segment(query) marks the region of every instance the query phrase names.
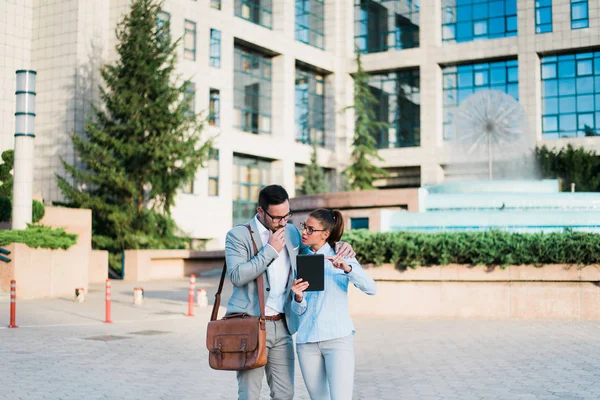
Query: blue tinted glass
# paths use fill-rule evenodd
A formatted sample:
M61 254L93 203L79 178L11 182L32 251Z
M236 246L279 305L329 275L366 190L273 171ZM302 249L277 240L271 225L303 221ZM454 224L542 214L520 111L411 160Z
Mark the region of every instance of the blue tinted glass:
M558 112L558 99L556 98L546 98L543 103L544 107L543 108L543 113L546 114L557 114Z
M508 69L508 82L518 82L518 68L514 67Z
M543 82L542 91L542 95L545 96L556 96L558 93L557 81L553 80L551 81L545 81Z
M559 100L559 112L562 113L572 113L576 111L576 97L574 96L569 96L567 97L560 97Z
M473 94L473 89L459 89L458 92L458 104L461 104L466 98L472 94Z
M484 71L477 71L475 74L475 85L478 86L488 85L489 83L488 71Z
M516 15L517 13L517 0L506 0L505 4L506 10L506 14L509 15Z
M583 3L576 3L572 4L571 9L572 7L572 18L575 20L583 19L587 19L588 17L588 7L587 2Z
M587 75L591 75L593 72L593 68L592 61L591 59L589 60L581 60L577 62L577 74L578 76Z
M594 116L593 112L588 114L579 114L578 117L578 128L582 130L587 126L593 129L594 125Z
M559 127L561 131L575 131L576 129L576 115L572 114L568 114L566 115L560 115L559 118Z
M552 0L536 0L535 5L537 7L551 6L552 4Z
M491 82L492 84L505 83L506 81L506 70L503 68L492 68L490 72L491 72Z
M584 77L582 78L577 78L577 92L578 94L582 94L593 93L594 91L594 82L592 77Z
M596 128L600 128L600 112L596 112L595 115L595 126Z
M574 21L573 20L571 25L572 29L576 29L587 28L589 25L588 19L583 19L585 20Z
M444 25L442 30L443 38L444 40L455 39L455 26L453 25Z
M546 131L557 131L558 129L558 122L557 117L553 116L548 116L550 117L544 117L543 120L543 130Z
M473 75L472 71L466 71L464 72L459 72L458 77L458 86L459 88L472 87L473 85Z
M474 23L474 35L476 36L480 36L487 35L488 31L488 25L487 21L478 21Z
M556 64L552 63L553 64L543 64L542 67L542 79L556 78Z
M595 111L594 108L594 96L592 95L586 95L582 96L578 96L577 99L577 111L580 112L588 112Z
M570 77L574 77L575 75L575 62L572 60L561 60L558 64L559 77L562 78Z
M543 9L538 9L536 12L536 22L540 24L546 24L551 22L551 16L552 18L551 12L551 8L541 8Z
M511 84L507 86L507 93L513 97L513 98L518 99L518 85L516 84Z
M467 5L469 6L461 6L457 7L456 19L459 22L471 21L473 18L473 10L471 5Z
M505 20L502 16L502 18L494 18L490 20L490 24L489 28L490 34L496 34L503 33L505 30Z
M507 31L512 32L517 31L517 18L515 17L508 17L506 22L507 30Z
M575 80L573 79L562 79L560 80L559 81L559 95L568 95L575 94Z
M489 11L490 17L493 17L504 16L505 11L504 10L504 1L491 1L489 7Z
M459 41L463 40L463 41L468 39L468 40L472 39L473 35L472 30L472 23L470 22L464 23L466 22L462 22L457 24L457 31L456 36Z
M473 5L473 19L477 20L481 19L485 19L488 18L488 4L486 3L479 3Z

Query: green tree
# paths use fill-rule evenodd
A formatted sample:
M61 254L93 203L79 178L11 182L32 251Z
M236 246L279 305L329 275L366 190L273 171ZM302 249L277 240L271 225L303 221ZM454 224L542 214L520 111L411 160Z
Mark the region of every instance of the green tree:
M597 134L594 129L592 129L589 125L585 125L584 128L585 137L586 136L597 136Z
M360 53L358 50L356 59L357 71L354 75L354 105L346 108L354 108L355 120L355 131L352 144L351 163L344 172L351 189L358 190L373 189L373 181L389 176L385 170L373 164L372 160L382 160L378 153L375 136L388 127L388 124L377 120L375 109L379 101L372 92L369 85L369 75L363 70Z
M304 168L304 179L302 183L302 193L306 195L310 195L323 193L327 193L329 190L329 185L326 178L325 173L323 168L317 164L317 147L316 140L312 140L312 144L311 163Z
M182 81L175 73L177 48L180 41L173 41L169 33L169 22L159 20L162 2L154 0L132 0L130 12L120 22L116 30L118 59L114 63L101 67L101 73L105 86L100 86L102 107L95 107L92 118L87 121L84 136L73 135L72 139L80 164L72 164L62 161L66 171L73 179L57 176L58 185L71 206L93 209L93 242L95 247L108 250L115 255L126 249L147 248L181 248L183 244L174 221L169 217L178 189L192 177L205 160L212 143L211 139L201 142L200 134L204 127L205 120L190 112L191 97L185 94L190 84L189 80ZM112 257L111 267L118 269L116 258Z
M536 157L539 165L542 178L562 179L562 191L570 191L571 183L575 183L575 187L576 191L585 192L596 192L600 191L600 159L595 151L588 151L581 147L576 149L570 144L560 150L550 149L546 145L536 149Z
M3 162L0 166L0 197L12 197L13 177L11 172L14 166L14 150L7 150L2 153L1 157Z

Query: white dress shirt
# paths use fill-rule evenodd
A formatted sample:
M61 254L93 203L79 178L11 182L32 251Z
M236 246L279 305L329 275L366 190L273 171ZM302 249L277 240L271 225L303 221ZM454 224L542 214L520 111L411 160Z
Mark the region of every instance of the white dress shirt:
M269 316L278 314L284 312L289 272L291 267L289 254L285 245L279 255L267 269L269 281L268 287L270 288L268 299L265 305L265 314ZM269 231L259 220L257 215L255 219L262 242L264 246L271 246L268 244L269 238Z

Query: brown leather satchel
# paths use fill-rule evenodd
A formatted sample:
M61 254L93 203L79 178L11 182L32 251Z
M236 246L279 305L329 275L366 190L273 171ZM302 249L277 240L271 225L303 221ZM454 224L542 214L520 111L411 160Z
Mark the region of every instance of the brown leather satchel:
M206 344L209 352L209 364L211 368L218 370L247 370L265 366L267 362L265 313L264 286L262 274L257 278L259 302L261 315L257 317L244 313L229 314L217 321L218 310L220 303L220 297L226 273L227 264L225 262L218 290L215 296L215 301L210 322L208 323ZM259 252L252 236L252 231L250 225L244 225L249 229L252 240L255 255Z

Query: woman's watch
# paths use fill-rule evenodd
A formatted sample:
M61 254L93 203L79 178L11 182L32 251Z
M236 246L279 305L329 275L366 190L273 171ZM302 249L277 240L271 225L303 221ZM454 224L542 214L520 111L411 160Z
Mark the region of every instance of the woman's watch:
M346 272L344 269L344 273L346 274L350 274L348 273L352 272L352 266L349 266L350 270Z

